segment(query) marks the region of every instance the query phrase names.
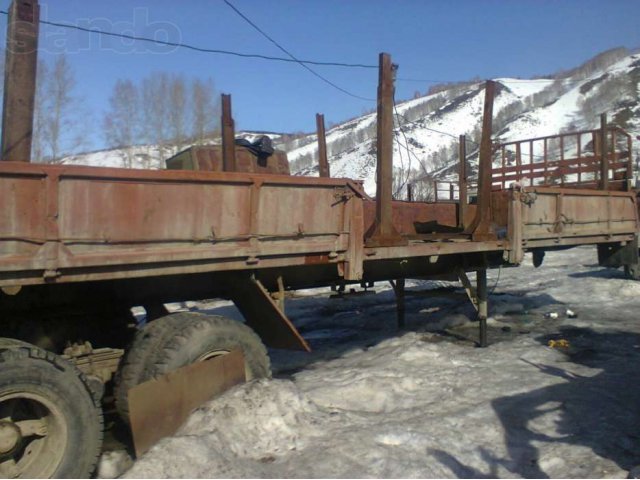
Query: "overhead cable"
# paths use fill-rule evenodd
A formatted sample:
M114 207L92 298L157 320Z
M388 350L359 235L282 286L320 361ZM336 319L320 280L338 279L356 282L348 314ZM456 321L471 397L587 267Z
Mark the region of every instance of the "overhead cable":
M290 57L294 61L298 63L312 74L327 84L347 95L361 100L375 102L375 99L363 97L352 93L334 83L310 68L307 64L300 61L291 53L272 38L252 21L238 9L228 0L223 0L230 8L274 45Z
M98 29L83 27L78 25L53 21L40 20L41 24L89 33L92 33L115 38L152 43L160 45L178 48L182 48L203 53L209 53L236 56L238 57L251 58L291 63L298 63L322 66L330 66L350 68L363 68L370 69L379 67L376 65L370 65L354 63L336 62L329 62L310 60L295 59L258 54L237 52L226 50L195 46L187 43L167 41L153 38L121 33L116 33ZM0 14L4 15L8 15L7 10L0 10Z

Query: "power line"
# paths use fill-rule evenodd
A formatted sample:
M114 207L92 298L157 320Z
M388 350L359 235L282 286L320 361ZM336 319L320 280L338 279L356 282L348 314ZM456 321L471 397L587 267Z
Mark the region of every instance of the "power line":
M310 69L306 65L327 66L351 68L377 69L379 65L356 63L338 62L298 59L280 46L227 1L223 0L249 23L292 58L279 57L261 54L237 52L228 50L200 47L186 43L166 41L152 38L113 32L90 28L82 27L78 25L53 21L40 20L41 24L89 33L97 34L110 37L149 43L177 48L182 48L202 53L220 54L245 58L251 58L289 63L297 63L308 69L312 73L342 92L355 98L367 101L375 101L377 100L359 96L345 90ZM396 81L438 84L446 84L467 83L466 81L405 78L397 78ZM563 78L558 79L509 79L516 82L527 83L562 81L567 84L572 84L587 81L586 79L569 81ZM0 10L0 14L7 16L9 13L5 10Z
M405 132L400 121L400 116L401 116L398 112L396 103L395 98L395 93L394 91L393 102L393 106L398 127L399 130L403 136L405 143L405 150L406 148L409 164L409 169L410 171L411 158L412 154L420 166L424 167L422 162L410 146L410 142L409 142ZM401 146L399 140L397 140L398 145L400 150Z
M306 64L300 61L291 53L272 38L239 10L228 0L223 0L226 5L227 5L243 19L279 49L288 55L292 59L319 79L345 94L354 98L362 100L375 102L377 100L364 97L352 93L339 86L316 72Z
M438 130L421 125L421 128L432 132L451 137L458 140L459 136L446 132ZM396 115L403 118L405 121L404 126L408 125L415 124L422 122L424 122L424 118L419 120L411 121L408 120L405 115L399 114L396 109ZM479 143L465 137L467 141L479 147Z
M102 30L83 27L77 25L52 21L40 20L41 24L89 33L93 33L110 37L143 42L152 43L159 45L186 49L203 53L208 53L228 55L246 58L253 58L271 61L306 64L321 66L330 66L350 68L365 68L367 69L378 68L378 65L370 65L354 63L334 62L327 62L312 60L305 60L285 58L259 54L235 52L233 51L200 47L184 43L167 41L146 37L121 33L110 32ZM4 10L0 10L0 14L5 15L10 14Z

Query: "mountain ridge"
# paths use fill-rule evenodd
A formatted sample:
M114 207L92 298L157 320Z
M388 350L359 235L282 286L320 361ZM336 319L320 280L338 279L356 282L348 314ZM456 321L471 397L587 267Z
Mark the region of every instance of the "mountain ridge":
M494 105L493 140L502 142L555 134L571 130L599 127L599 114L607 111L611 123L628 130L635 140L640 134L640 53L618 48L601 53L578 67L560 73L553 78L520 79L503 77L494 79L497 83ZM484 100L484 81L471 81L440 88L432 86L430 94L397 103L395 107L394 146L395 195L400 198L406 195L406 184L421 178L446 178L458 156L458 137L464 134L468 141L468 158L472 164L477 155ZM375 166L376 113L368 113L329 128L326 134L331 176L363 179L366 192L375 194ZM276 147L287 151L293 175L318 175L317 154L317 138L315 133L299 135L264 132L238 132L237 136L250 139L262 134L269 134ZM136 152L133 168L163 168L163 160L177 152L177 146L131 146ZM125 157L121 148L66 157L64 163L103 166L121 166Z

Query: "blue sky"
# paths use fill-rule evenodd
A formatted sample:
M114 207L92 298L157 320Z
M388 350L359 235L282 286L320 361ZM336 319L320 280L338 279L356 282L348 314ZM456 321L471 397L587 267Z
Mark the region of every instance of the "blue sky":
M298 58L355 63L376 64L379 52L388 51L399 66L399 78L448 81L507 76L528 77L573 67L602 51L617 46L640 47L640 0L386 0L232 0L234 5ZM328 122L339 122L375 107L375 103L349 97L317 79L298 65L254 60L106 39L95 35L42 26L41 57L46 59L65 51L75 71L79 92L92 114L93 147L100 147L103 141L99 126L113 85L118 78L140 79L153 72L164 71L214 79L218 91L232 94L237 128L276 131L313 131L316 112L324 113ZM44 19L145 36L154 36L204 47L277 56L284 55L220 0L109 0L40 0ZM332 67L312 67L333 82L359 96L376 98L377 70ZM416 90L425 92L429 83L398 81L396 99L409 99ZM0 0L3 9L8 9L9 0Z

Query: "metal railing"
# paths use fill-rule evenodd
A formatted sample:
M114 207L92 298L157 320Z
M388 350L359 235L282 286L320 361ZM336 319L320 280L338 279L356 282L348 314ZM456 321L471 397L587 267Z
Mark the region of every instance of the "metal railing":
M507 188L513 183L518 183L524 186L549 186L595 188L602 188L614 190L625 190L632 175L632 143L630 134L617 127L607 127L604 139L606 155L602 154L603 133L601 129L574 132L503 143L494 146L493 157L492 184L494 188Z

